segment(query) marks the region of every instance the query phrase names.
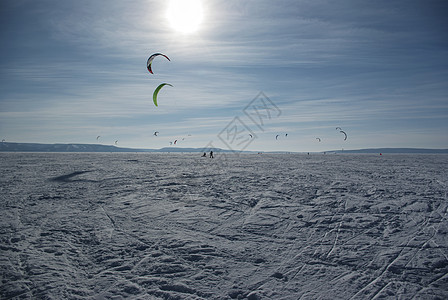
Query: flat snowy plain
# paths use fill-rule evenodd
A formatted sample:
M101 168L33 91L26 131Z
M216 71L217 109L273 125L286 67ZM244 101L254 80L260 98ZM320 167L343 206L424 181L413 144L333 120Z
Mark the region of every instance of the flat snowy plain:
M199 154L69 153L0 153L1 253L0 299L448 299L448 155L394 155L316 154L312 155L290 154L216 154L214 159L201 158Z

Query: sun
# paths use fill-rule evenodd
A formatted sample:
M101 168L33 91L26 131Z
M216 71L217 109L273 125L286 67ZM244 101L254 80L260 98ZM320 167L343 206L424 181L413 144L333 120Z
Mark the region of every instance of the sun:
M193 33L197 31L202 21L203 16L203 12L201 0L171 0L169 4L167 13L167 17L173 29L179 32L186 34Z

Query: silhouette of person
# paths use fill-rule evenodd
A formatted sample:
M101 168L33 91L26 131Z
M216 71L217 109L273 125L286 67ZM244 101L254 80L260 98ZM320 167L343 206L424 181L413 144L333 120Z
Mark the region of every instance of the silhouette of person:
M210 158L214 158L213 155L213 151L210 151Z

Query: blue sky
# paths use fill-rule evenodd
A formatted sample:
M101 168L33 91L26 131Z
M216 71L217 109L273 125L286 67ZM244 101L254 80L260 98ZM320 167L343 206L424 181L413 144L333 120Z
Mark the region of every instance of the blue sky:
M382 147L448 148L448 2L443 0L370 1L352 0L330 1L321 0L271 1L203 0L203 19L198 31L190 34L179 33L171 27L166 16L169 1L3 0L0 4L0 138L10 142L71 143L98 143L138 148L162 148L177 139L177 147L203 147L210 143L218 147L251 150L317 151ZM267 116L260 128L244 111L261 92L277 110L278 114ZM153 63L154 76L146 70L146 60L155 51L169 55L171 62L159 57ZM172 83L173 87L164 87L159 94L159 108L152 103L152 92L162 82ZM342 128L348 135L346 142L336 127ZM255 138L245 141L250 132ZM160 131L156 138L153 131Z

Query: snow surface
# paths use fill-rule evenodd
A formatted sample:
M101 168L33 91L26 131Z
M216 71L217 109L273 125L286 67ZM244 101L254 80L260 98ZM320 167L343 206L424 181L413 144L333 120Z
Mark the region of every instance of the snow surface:
M0 298L8 299L448 299L448 230L447 213L448 155L348 155L248 154L242 155L216 154L215 159L203 158L196 154L70 153L0 153L1 253L0 259L1 277Z

